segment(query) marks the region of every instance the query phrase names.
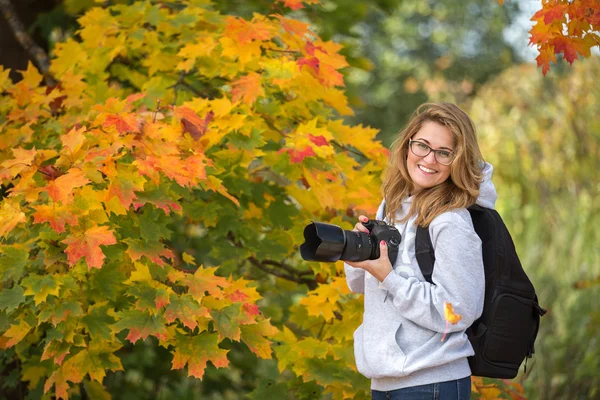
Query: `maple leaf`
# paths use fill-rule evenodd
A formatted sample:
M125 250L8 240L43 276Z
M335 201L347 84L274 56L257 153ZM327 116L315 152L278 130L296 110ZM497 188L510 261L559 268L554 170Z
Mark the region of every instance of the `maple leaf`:
M556 62L556 57L555 55L554 46L550 45L545 45L540 48L540 53L536 59L538 67L542 67L543 76L547 73L550 68L550 62Z
M42 361L47 359L54 358L54 364L61 365L65 357L69 354L71 347L70 343L63 342L55 340L49 341L44 348L41 358Z
M563 20L565 17L565 13L567 10L567 4L555 3L550 3L548 2L544 4L542 9L538 11L533 15L532 19L539 19L543 18L545 24L549 25L558 20Z
M63 145L63 148L68 150L71 156L72 155L78 152L86 141L86 138L83 133L87 130L85 126L74 126L67 134L61 135L61 141Z
M27 167L32 165L35 158L38 152L35 147L29 150L26 150L18 147L11 150L15 158L4 161L0 166L3 169L0 169L0 180L5 179L12 178L16 176Z
M140 339L146 339L150 334L162 340L166 339L165 319L159 315L151 315L150 313L139 310L129 310L118 313L119 319L111 328L116 332L119 332L124 329L130 329L126 339L133 343Z
M50 182L45 188L49 196L56 202L62 202L65 204L71 203L73 199L72 193L74 188L84 186L91 182L86 178L82 170L76 168L72 168L67 171L67 173Z
M101 268L105 257L99 245L112 245L117 243L116 239L113 233L109 230L108 226L95 226L85 231L82 235L68 237L63 242L68 245L64 253L67 253L69 263L72 267L80 259L85 256L89 271L92 268Z
M172 362L172 369L182 369L187 363L188 369L188 376L193 376L201 380L209 360L215 367L220 368L228 366L229 362L227 358L227 350L218 348L218 335L206 332L204 332L192 337L177 335L174 356Z
M134 167L130 166L125 166L119 165L117 168L117 175L111 179L106 194L105 201L109 201L111 197L116 196L123 207L127 209L137 197L135 191L143 191L146 180L142 177Z
M247 345L249 349L259 357L265 359L270 359L272 351L271 346L272 342L266 338L271 337L279 332L277 328L271 325L270 320L266 319L255 324L245 325L241 325L241 340Z
M188 291L196 301L200 302L207 292L212 296L216 298L223 298L223 292L222 288L227 288L230 284L226 278L220 277L214 274L217 269L216 267L199 267L192 276L192 274L175 271L171 272L168 276L171 281L188 287Z
M299 150L287 148L283 148L278 151L278 155L286 151L290 156L290 161L293 163L300 163L307 157L312 157L316 155L312 147L307 145L303 150Z
M226 20L226 25L224 35L236 40L241 44L246 44L256 40L262 41L272 39L274 32L274 28L268 19L267 20L255 14L255 16L251 22L247 21L241 18L229 16Z
M11 325L9 329L4 332L3 337L10 339L6 343L5 342L3 348L9 348L22 341L32 328L25 320L20 320L17 325Z
M206 115L204 119L200 118L194 111L189 108L185 107L176 107L175 110L175 114L180 118L183 129L183 131L189 133L195 140L199 140L203 136L206 134L209 124L212 120L214 116L214 111L209 111Z
M309 138L311 142L318 146L325 146L329 145L329 143L327 139L323 136L322 135L316 136L309 134Z
M71 212L71 208L64 206L60 206L55 203L51 206L47 205L41 205L33 208L37 211L33 215L34 219L34 223L40 223L49 222L51 228L59 234L65 232L65 223L75 227L78 223L78 217Z
M154 263L163 267L167 265L167 264L161 257L173 260L175 256L172 250L166 248L164 244L157 242L152 243L147 241L129 238L121 240L129 246L126 252L128 254L132 261L137 261L143 256L147 258Z
M296 20L287 18L279 14L274 14L279 20L281 25L285 31L292 35L297 36L301 38L305 36L309 31L309 24Z
M34 295L34 302L36 306L46 301L48 295L52 295L58 297L62 284L60 280L55 279L55 275L47 274L42 276L38 275L31 275L23 279L21 285L26 289L24 293L25 296Z
M21 209L18 203L14 201L4 200L0 209L0 236L5 236L20 223L26 222L26 215Z
M254 72L252 72L247 75L240 78L232 83L232 101L235 102L241 99L245 104L252 104L259 97L265 94L261 84L261 75Z
M186 295L178 296L173 294L170 298L170 302L165 311L164 316L167 322L171 323L178 319L187 327L193 331L198 326L197 317L210 318L210 314L207 309L199 305L197 301L195 301L191 295Z
M575 41L574 39L570 39L563 36L554 39L553 41L554 47L554 51L556 54L563 53L566 60L571 64L577 59L577 51Z
M130 114L109 114L105 119L102 126L105 127L109 127L114 126L120 134L128 132L140 132L140 129L136 115Z
M257 323L248 313L242 311L242 306L239 304L233 304L218 310L213 310L211 313L215 329L218 333L220 340L227 338L238 341L240 340L241 331L240 326L246 324Z

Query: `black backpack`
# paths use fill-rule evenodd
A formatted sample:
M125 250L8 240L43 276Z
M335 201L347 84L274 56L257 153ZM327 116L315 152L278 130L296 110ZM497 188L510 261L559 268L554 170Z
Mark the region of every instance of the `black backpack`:
M497 211L476 205L467 208L471 215L475 231L481 239L485 274L485 296L483 312L480 318L474 322L466 332L476 354L468 359L473 376L510 379L516 376L524 359L532 357L541 317L547 312L540 306L533 286L522 267L509 232ZM427 281L433 284L431 277L433 272L435 256L428 228L418 226L416 235L415 244L416 257L422 273Z

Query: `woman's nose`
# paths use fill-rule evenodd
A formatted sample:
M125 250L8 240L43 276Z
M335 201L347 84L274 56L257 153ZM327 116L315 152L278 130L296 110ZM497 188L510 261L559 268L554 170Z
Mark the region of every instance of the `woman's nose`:
M426 156L424 158L425 161L431 164L434 164L438 161L435 159L435 155L434 151L430 151L430 153Z

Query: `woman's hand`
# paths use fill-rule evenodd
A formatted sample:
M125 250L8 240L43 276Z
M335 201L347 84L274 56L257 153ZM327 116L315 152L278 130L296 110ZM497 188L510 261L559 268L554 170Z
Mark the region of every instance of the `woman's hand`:
M393 269L388 256L388 248L386 242L381 240L379 244L380 250L380 256L378 259L361 261L358 262L344 261L349 265L355 268L361 268L368 272L381 282L384 280ZM358 218L360 222L355 225L353 231L360 231L369 234L368 230L361 222L367 222L368 218L362 215Z

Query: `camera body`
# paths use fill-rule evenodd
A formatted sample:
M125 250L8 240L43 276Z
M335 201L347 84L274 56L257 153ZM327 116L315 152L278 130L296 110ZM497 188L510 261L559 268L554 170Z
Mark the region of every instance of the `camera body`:
M398 255L401 235L395 227L379 220L370 220L363 224L369 231L369 233L343 230L338 226L326 223L314 222L306 226L304 230L305 241L300 247L302 259L309 261L334 262L339 260L348 261L362 261L370 259L378 259L380 255L379 244L382 240L386 242L388 249L388 256L393 267Z

